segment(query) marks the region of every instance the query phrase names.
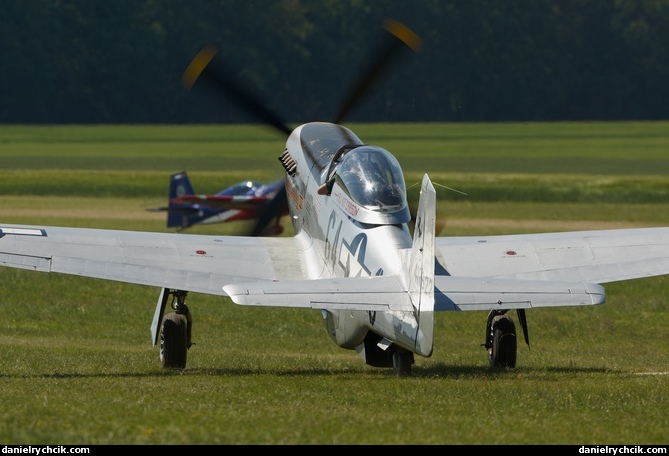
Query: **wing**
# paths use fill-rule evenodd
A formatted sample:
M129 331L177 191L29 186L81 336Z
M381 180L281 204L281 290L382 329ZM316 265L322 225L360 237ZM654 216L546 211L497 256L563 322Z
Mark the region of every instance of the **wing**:
M0 225L0 265L46 272L56 272L166 288L170 288L225 296L222 286L232 283L296 279L304 278L296 238L272 238L200 235L36 226L14 226Z
M299 254L301 250L299 237L281 238L200 235L36 226L12 226L0 225L0 265L37 271L60 273L232 297L237 304L348 310L412 310L411 302L396 276L365 278L302 280L305 276Z
M437 237L437 275L443 275L503 279L513 279L573 281L602 283L669 274L669 228L628 229L497 236Z

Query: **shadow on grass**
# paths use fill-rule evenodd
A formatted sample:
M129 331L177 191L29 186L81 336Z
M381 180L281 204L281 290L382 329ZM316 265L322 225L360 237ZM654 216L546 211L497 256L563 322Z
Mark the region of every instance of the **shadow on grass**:
M360 370L344 368L340 369L332 368L296 368L292 369L270 368L188 368L183 370L175 369L156 370L143 372L101 372L97 373L57 372L12 375L7 373L0 374L0 378L9 379L51 378L56 379L101 378L141 378L181 376L208 376L217 377L221 376L240 377L264 375L281 377L286 376L302 377L317 376L349 376L356 375L365 376L372 375L382 377L396 377L393 368L383 369ZM528 377L537 378L561 375L615 374L619 375L630 374L625 371L591 367L552 367L530 368L492 368L487 366L457 365L438 364L433 366L425 367L413 367L410 378L469 378L474 379L517 378Z
M428 367L415 367L412 371L412 376L425 378L432 377L482 378L493 378L531 376L535 377L571 374L575 375L592 374L601 374L605 373L614 374L624 374L628 372L618 370L614 370L598 367L566 367L562 366L531 368L527 367L517 368L505 368L484 366L436 364Z

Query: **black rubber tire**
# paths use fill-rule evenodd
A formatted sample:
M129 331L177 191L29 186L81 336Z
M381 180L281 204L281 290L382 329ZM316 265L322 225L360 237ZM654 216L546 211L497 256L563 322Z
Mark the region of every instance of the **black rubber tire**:
M490 367L508 367L512 368L516 366L517 346L517 342L515 326L512 320L507 315L496 317L492 324L493 337L490 358Z
M187 324L185 316L177 314L173 312L166 315L162 321L160 337L160 360L163 368L182 369L186 368L187 354Z

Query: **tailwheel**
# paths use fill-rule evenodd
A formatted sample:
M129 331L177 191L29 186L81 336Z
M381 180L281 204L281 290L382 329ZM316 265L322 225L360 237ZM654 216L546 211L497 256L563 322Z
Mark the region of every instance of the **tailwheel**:
M411 375L411 367L414 362L414 355L412 352L403 350L398 350L393 353L393 365L395 369L398 378L402 378L407 377Z
M512 320L505 312L494 311L489 314L487 324L486 343L483 345L488 349L490 367L508 367L512 368L516 366L517 347L517 343L515 326Z

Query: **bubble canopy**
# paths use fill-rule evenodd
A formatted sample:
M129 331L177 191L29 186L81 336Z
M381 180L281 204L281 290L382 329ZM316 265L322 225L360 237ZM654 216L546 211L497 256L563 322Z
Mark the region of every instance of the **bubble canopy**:
M407 203L405 182L399 163L392 154L384 149L376 146L358 146L344 154L336 168L333 175L334 181L349 198L363 209L357 218L364 223L407 223L411 218Z

